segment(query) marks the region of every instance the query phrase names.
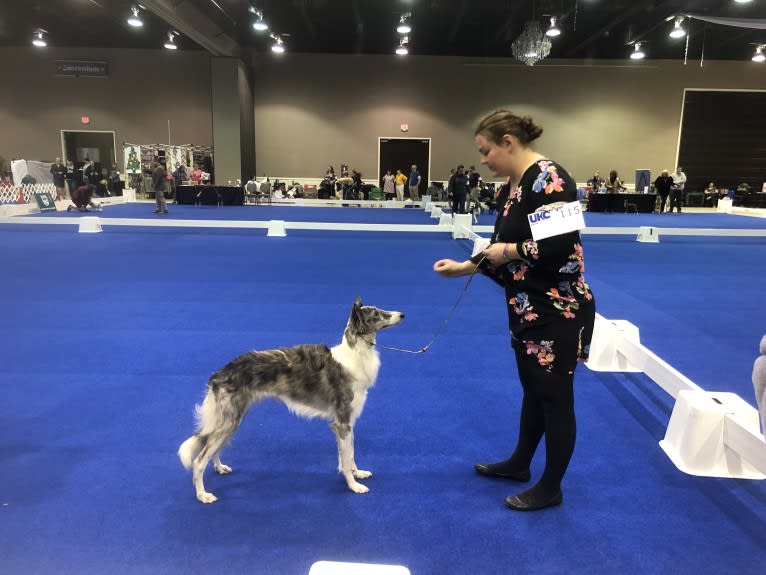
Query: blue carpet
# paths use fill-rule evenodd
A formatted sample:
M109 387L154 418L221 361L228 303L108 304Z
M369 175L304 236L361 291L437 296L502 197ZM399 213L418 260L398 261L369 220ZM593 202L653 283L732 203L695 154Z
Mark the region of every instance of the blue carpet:
M337 472L334 440L325 422L296 419L279 403L254 407L223 458L235 471L224 478L208 472L206 485L221 499L210 507L195 502L190 476L174 456L179 443L193 431L192 405L201 400L208 375L241 351L298 343L339 341L353 298L407 312L405 323L381 335L379 343L417 350L431 340L465 284L438 278L430 267L440 257L464 258L471 246L438 234L291 232L286 238L268 238L260 231L165 230L107 227L102 234L80 234L65 226L1 226L4 312L0 317L0 373L3 395L0 411L0 572L32 574L148 574L245 573L301 575L317 560L401 563L416 575L497 573L762 574L766 539L766 486L763 482L692 477L678 471L659 447L673 404L668 396L642 375L577 372L578 444L564 487L563 506L527 516L505 510L501 499L519 488L474 475L472 463L507 456L515 436L520 392L507 339L501 291L477 277L447 328L425 355L383 351L380 377L357 428L357 462L374 472L367 495L352 495ZM625 236L588 236L585 245L589 274L602 316L632 321L641 328L642 342L705 388L736 392L752 403L749 374L765 324L757 262L766 260L766 241L743 238L664 238L661 244L640 244ZM331 208L302 208L331 218ZM536 458L533 475L541 473L542 457ZM227 208L187 208L207 213Z
M264 221L273 220L347 223L418 224L438 223L438 219L430 218L430 212L415 208L399 209L344 207L313 207L266 205L256 206L207 206L169 205L169 214L160 216L153 213L154 203L131 203L105 206L102 212L91 212L84 215L102 218L145 218L174 220L179 219L214 219L240 221ZM766 218L745 217L726 214L687 212L680 214L624 214L585 212L586 225L590 227L628 227L651 226L662 228L766 229ZM82 218L82 213L60 211L41 214L35 217L50 218ZM487 213L479 215L477 225L494 225L495 216Z

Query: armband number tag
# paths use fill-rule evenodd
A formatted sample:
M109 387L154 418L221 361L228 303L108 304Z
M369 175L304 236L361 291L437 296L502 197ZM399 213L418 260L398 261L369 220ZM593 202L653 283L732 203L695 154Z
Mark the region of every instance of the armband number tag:
M527 216L531 228L533 239L536 241L586 228L581 205L579 201L573 201L568 203L560 202L545 205Z

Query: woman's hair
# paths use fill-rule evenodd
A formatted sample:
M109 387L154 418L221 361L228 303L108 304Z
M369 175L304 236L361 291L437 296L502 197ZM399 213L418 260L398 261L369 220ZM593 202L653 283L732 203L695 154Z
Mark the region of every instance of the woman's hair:
M475 131L475 135L481 135L495 143L501 143L504 135L509 134L514 136L525 146L539 137L543 131L542 127L536 125L533 121L531 117L527 116L520 117L507 110L499 110L490 114L480 121Z

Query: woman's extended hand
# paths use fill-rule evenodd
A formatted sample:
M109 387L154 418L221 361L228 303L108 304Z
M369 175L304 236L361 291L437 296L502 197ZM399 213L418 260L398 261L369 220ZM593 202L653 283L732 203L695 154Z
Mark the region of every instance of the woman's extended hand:
M435 271L443 277L448 278L460 277L472 273L476 266L469 259L462 262L458 262L450 259L443 259L435 262L433 268Z

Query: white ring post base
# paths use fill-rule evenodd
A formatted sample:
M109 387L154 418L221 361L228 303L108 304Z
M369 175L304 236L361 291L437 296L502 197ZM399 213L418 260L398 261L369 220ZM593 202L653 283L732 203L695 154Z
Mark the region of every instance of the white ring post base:
M678 469L689 474L701 476L754 479L762 479L766 477L725 444L727 432L727 416L735 418L740 425L756 434L759 433L760 424L757 410L735 394L726 392L712 392L689 390L682 390L678 395L664 438L659 444Z
M640 339L638 327L625 320L609 320L597 315L591 344L589 358L586 364L588 368L594 371L633 372L640 372L641 370L632 365L624 355L619 351L618 346L620 339L624 337L639 344Z
M410 575L410 571L406 567L395 565L349 563L329 561L318 561L310 567L309 575Z
M267 237L282 237L286 236L285 224L285 220L270 220L268 225Z
M102 231L101 225L98 217L92 216L88 216L79 218L79 233L97 233Z
M635 241L646 243L659 243L659 237L657 229L653 227L647 226L639 226L639 233Z
M472 218L471 214L453 214L453 221L452 219L453 228L452 235L453 239L466 239L470 238L470 232L472 228Z

